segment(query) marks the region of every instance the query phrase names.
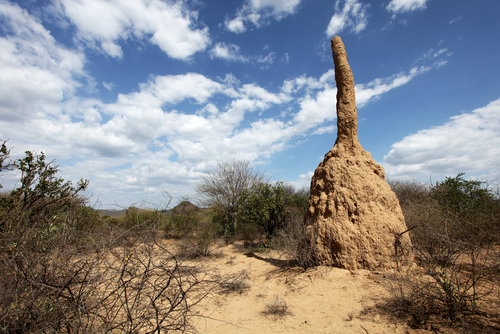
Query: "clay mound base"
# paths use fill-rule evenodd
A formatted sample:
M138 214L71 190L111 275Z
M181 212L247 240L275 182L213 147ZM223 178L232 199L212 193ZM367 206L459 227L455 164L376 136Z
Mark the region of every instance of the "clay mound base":
M311 183L311 194L308 211L304 222L312 227L309 244L313 244L312 263L350 269L365 269L390 268L396 266L395 256L408 256L405 247L411 244L407 233L400 235L407 229L397 197L385 180L384 170L371 158L370 154L358 146L354 152L345 152L340 146L335 146L325 157L324 161L317 168Z

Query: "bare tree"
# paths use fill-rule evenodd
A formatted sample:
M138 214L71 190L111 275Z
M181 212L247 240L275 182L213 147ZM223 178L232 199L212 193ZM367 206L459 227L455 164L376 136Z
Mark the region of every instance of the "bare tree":
M224 227L226 233L233 235L237 222L237 217L238 200L242 194L246 189L250 189L261 182L269 181L264 172L260 172L250 165L250 161L246 160L233 160L231 161L218 161L212 169L208 170L206 175L201 177L201 179L195 186L196 191L200 197L200 205L211 208L218 217Z
M236 207L239 198L245 189L249 189L259 183L268 181L264 173L254 169L248 160L233 160L231 161L218 161L212 169L208 170L206 175L202 176L195 189L200 196L201 204L206 207L220 206L231 207Z

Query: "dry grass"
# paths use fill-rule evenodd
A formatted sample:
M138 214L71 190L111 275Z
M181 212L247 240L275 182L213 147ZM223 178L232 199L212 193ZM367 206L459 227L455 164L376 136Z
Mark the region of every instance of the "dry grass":
M265 315L270 315L276 317L283 317L288 315L291 314L288 307L286 302L281 296L277 295L274 298L265 304L265 308L263 312L261 312Z
M220 293L225 294L236 293L241 294L249 290L251 286L250 284L249 275L245 269L235 274L227 275L225 278L221 277L219 279L220 283L219 288Z

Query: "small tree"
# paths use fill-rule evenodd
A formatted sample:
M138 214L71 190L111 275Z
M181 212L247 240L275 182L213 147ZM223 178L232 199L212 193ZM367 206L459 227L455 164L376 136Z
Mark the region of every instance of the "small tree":
M274 186L266 183L261 183L252 190L245 190L239 200L240 211L239 212L239 219L242 224L256 224L263 227L267 234L268 238L271 238L276 230L284 224L290 215L287 205L288 197L281 182L277 182Z
M238 200L245 190L251 189L261 182L265 182L267 179L264 173L256 170L250 165L250 161L246 160L233 160L228 162L222 161L217 162L214 168L208 170L206 175L201 177L200 181L195 186L196 191L200 197L200 204L211 209L213 216L217 218L222 226L224 233L227 238L232 237L236 228L238 219Z

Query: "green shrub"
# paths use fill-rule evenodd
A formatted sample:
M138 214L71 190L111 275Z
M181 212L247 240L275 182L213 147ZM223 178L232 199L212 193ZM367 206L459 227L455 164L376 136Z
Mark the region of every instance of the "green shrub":
M401 317L408 317L413 326L421 326L434 315L443 316L451 320L458 318L464 319L471 314L481 314L480 308L489 294L499 288L498 279L494 278L495 266L500 260L498 249L500 238L499 228L500 216L499 206L491 192L480 181L464 180L462 172L455 177L449 177L431 187L413 182L390 182L392 188L398 196L410 233L413 252L419 268L409 267L393 275L390 281L389 291L393 294L393 298L385 305L386 309Z
M219 235L222 236L225 241L228 242L235 237L236 233L237 222L238 212L236 208L228 207L211 207L209 213L210 218L213 225L218 227Z
M253 189L244 191L239 200L238 223L243 225L248 224L255 224L263 227L269 240L276 231L284 225L290 215L287 205L287 201L288 197L281 182L277 182L274 186L266 183L260 183Z
M448 177L442 182L437 182L431 189L431 195L438 203L442 212L452 220L458 222L449 228L448 234L452 237L474 245L478 245L485 242L489 242L496 238L500 229L500 206L498 202L494 200L494 196L489 189L484 187L484 183L476 180L467 180L463 179L464 173L460 173L455 177Z
M123 220L123 224L128 228L147 228L158 227L166 221L166 217L162 213L160 210L156 209L143 208L139 208L132 206L125 210L125 216Z
M197 228L201 221L201 216L199 212L194 208L190 207L188 208L182 205L182 202L177 208L173 209L164 226L167 237L176 238L180 238L185 237L192 234Z
M88 214L92 209L84 209L85 199L78 196L79 192L86 189L88 185L88 180L80 180L77 184L77 188L73 187L71 181L66 181L56 176L59 170L52 162L47 163L44 153L37 155L27 151L25 159L16 160L15 165L21 172L20 186L9 193L0 198L0 230L3 236L8 239L14 248L21 247L26 247L35 252L45 252L50 250L59 238L71 238L71 230L91 229L92 221L80 215L75 215L75 210L86 210Z
M86 200L77 194L88 186L88 181L81 179L76 188L69 182L57 177L58 169L52 162L47 162L43 152L38 155L28 151L25 158L16 161L11 165L21 171L20 187L0 197L0 291L0 327L3 331L14 332L59 331L64 325L66 317L74 315L73 296L68 295L64 289L69 289L68 281L82 278L75 262L68 262L88 240L84 237L93 227L94 220L97 216L94 210L86 207Z
M289 206L290 205L299 208L304 214L308 208L308 204L309 196L304 194L299 193L295 193L291 195L290 195L288 199Z

